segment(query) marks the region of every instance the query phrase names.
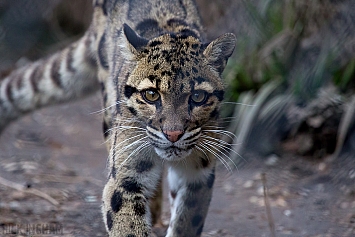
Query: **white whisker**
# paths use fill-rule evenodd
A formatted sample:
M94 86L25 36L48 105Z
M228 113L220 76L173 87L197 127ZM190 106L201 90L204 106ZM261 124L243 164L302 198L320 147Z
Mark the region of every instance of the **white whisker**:
M122 100L120 101L116 101L116 103L114 104L104 108L97 111L96 111L89 113L90 115L95 114L99 114L103 113L109 109L119 104L122 104L126 102L127 101Z
M214 155L218 160L220 160L225 167L230 173L232 170L228 163L228 162L225 161L224 158L217 153L211 148L214 148L210 145L205 143L200 143L199 146L200 146L206 150L207 151ZM223 154L225 155L224 152Z
M237 102L231 102L225 101L220 104L228 104L239 105L251 107L257 106L253 104L249 104Z
M203 130L203 132L210 132L218 134L221 134L228 137L233 140L233 139L237 139L237 137L234 133L224 130Z
M228 155L223 152L225 152L230 153L228 152L233 152L238 155L240 154L238 153L232 149L224 145L222 145L218 143L206 140L207 139L204 139L204 143L210 145L211 148L213 148L225 156L229 161L233 163L234 167L238 169L238 168L234 161ZM219 149L215 148L218 147Z
M140 152L141 151L146 148L152 145L150 143L146 141L145 143L144 141L144 143L140 145L132 151L130 155L121 163L117 169L118 172L123 166L132 156L133 155Z

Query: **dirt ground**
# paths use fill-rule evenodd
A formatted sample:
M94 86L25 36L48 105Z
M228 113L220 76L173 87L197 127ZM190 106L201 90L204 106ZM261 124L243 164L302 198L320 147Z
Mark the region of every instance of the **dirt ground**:
M47 108L27 116L13 124L4 132L0 139L0 176L6 180L0 179L0 236L107 236L100 212L101 194L105 181L107 155L101 132L101 114L98 114L100 97L97 95L76 103ZM257 157L247 154L243 156L245 160L238 170L231 172L219 164L212 202L202 236L236 236L240 237L273 236L272 229L277 237L286 236L318 237L325 236L355 236L355 157L345 153L342 157L333 161L313 161L285 153L278 156L274 155L266 158ZM265 206L264 186L260 176L265 173L270 211L269 216ZM168 201L165 197L164 223L168 221ZM41 191L40 195L32 195L33 190ZM48 194L54 200L42 195ZM17 185L25 187L22 191Z

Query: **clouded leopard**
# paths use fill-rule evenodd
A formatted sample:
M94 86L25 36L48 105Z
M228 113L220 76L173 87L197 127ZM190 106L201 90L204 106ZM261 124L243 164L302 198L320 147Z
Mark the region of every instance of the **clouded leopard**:
M152 223L157 219L155 210L150 210L149 206L160 182L163 169L163 165L167 166L170 190L171 216L167 236L200 236L202 231L211 197L215 174L216 155L220 146L216 129L220 103L223 99L224 89L221 75L228 59L234 50L236 36L227 33L209 43L205 43L199 15L194 2L190 0L93 0L94 12L91 25L83 37L63 50L51 56L18 69L0 81L0 131L10 122L24 114L41 107L81 97L101 88L105 114L103 125L104 135L108 145L109 157L108 163L109 171L107 183L104 188L102 211L106 228L110 236L150 236Z

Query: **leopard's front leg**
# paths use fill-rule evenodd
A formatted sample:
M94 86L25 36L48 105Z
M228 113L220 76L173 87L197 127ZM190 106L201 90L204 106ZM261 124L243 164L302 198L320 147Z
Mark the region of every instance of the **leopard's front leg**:
M110 156L110 176L103 192L103 205L102 209L104 220L109 236L121 237L132 236L141 237L150 236L151 230L151 219L149 207L149 200L152 196L161 176L162 168L161 161L154 157L150 157L145 151L139 152L129 149L121 154L117 154L116 149L111 149ZM116 138L117 142L120 139Z
M188 161L177 164L173 164L169 167L168 174L168 178L170 189L171 218L168 230L167 237L196 237L201 236L205 220L212 195L212 190L215 177L215 162L213 161L209 162L203 161L204 165L200 165L193 161Z

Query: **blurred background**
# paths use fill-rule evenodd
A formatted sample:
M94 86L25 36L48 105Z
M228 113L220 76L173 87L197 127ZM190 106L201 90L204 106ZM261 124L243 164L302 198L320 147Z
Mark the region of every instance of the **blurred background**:
M222 106L222 114L221 123L236 136L227 136L223 139L229 142L231 151L229 157L223 156L229 168L240 168L239 177L244 177L242 171L253 166L267 174L269 185L284 188L288 185L306 180L299 188L312 193L309 182L320 192L326 196L320 206L318 216L327 211L325 225L331 226L314 232L301 232L302 224L296 221L290 221L297 226L286 230L281 228L282 217L287 215L285 206L273 204L282 209L279 213L279 228L275 231L281 236L355 236L355 127L354 123L355 109L355 2L351 0L214 0L197 0L207 35L209 41L226 32L234 32L237 37L237 45L224 73L224 78L227 90L226 100ZM90 0L0 0L0 78L5 76L14 69L63 48L80 37L90 24L92 9ZM292 203L300 209L292 215L302 218L303 214L309 218L314 214L302 211L302 207L308 209L308 206ZM217 233L205 236L242 236L230 230ZM333 212L329 209L342 194L344 199L337 204L342 211ZM258 178L248 177L241 182L242 187L248 181L252 181L256 189L261 186L256 185ZM276 201L287 196L280 188L272 198ZM20 131L24 126L20 129L13 129L14 139L25 139ZM238 178L232 178L220 185L227 190L226 183L236 184ZM244 236L270 236L267 234L251 234L246 231ZM340 216L342 225L329 216ZM288 171L281 177L276 175L285 170ZM319 191L319 184L323 184L327 187ZM269 218L264 216L263 221L271 223ZM99 107L99 95L95 106ZM314 203L320 201L314 197Z

